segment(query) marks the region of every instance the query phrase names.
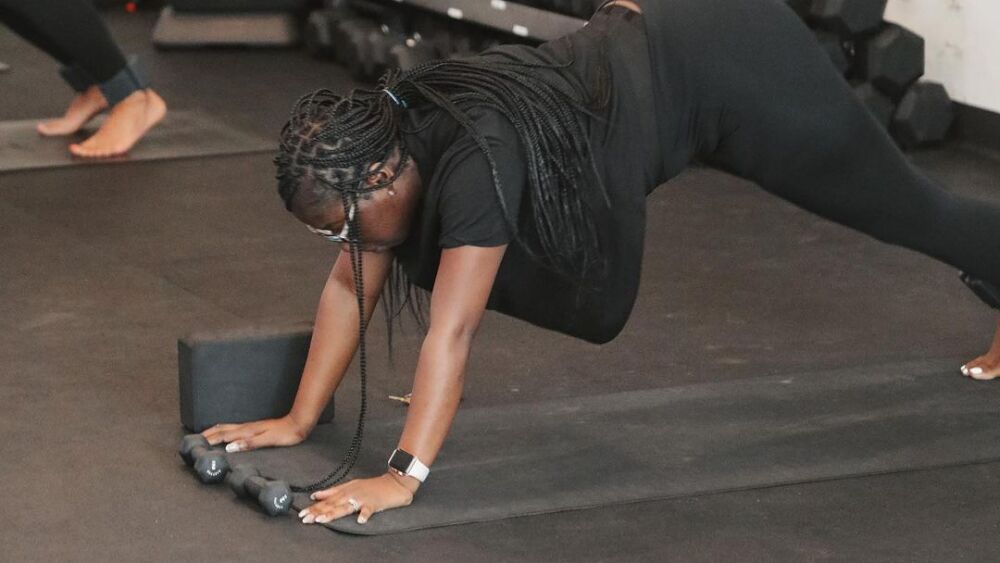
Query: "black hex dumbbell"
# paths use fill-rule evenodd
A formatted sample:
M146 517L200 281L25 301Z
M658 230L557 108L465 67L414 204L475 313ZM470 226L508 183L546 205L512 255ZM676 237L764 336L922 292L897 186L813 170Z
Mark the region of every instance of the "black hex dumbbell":
M248 465L238 465L226 476L226 482L237 496L241 498L254 498L264 511L271 516L276 516L287 512L291 505L292 499L292 493L288 484L284 481L270 480L263 477L255 467Z
M897 100L901 97L912 84L924 74L925 54L925 44L924 39L912 31L895 24L886 24L877 34L861 42L858 47L858 61L860 74L862 78L872 83L882 91Z
M224 450L211 447L207 440L200 434L190 434L183 437L179 453L188 466L193 467L200 481L206 484L217 483L223 481L230 468Z
M421 64L434 60L436 54L434 48L425 42L412 38L408 38L405 42L395 45L390 49L389 56L389 66L403 70L409 70Z
M942 84L929 81L920 81L911 86L900 102L892 120L890 130L897 142L904 148L909 149L940 142L944 140L954 120L953 102Z

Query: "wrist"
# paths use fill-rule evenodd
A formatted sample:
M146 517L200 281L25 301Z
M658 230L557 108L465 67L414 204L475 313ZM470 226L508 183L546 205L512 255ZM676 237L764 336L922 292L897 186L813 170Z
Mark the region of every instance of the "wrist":
M401 486L409 491L411 495L416 493L422 483L417 479L410 476L402 475L391 469L386 472L388 476Z
M315 427L318 418L305 417L300 414L295 412L294 408L289 414L285 416L286 421L301 435L303 439L307 437Z

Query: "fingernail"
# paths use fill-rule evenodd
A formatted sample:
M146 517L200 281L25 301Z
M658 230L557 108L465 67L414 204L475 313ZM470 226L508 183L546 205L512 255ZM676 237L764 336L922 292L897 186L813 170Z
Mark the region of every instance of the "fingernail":
M236 442L232 442L227 444L225 448L226 452L231 453L235 453L241 451L242 447L241 443Z
M969 369L969 373L972 375L980 375L983 373L983 369L978 367L977 367Z
M299 512L298 515L299 518L303 518L309 511L308 507L307 509L304 509Z
M961 373L964 375L969 375L969 371L966 365L962 365L960 369Z
M359 517L357 521L359 525L360 524L365 524L367 521L367 519L363 517Z
M308 524L315 522L316 516L310 513L303 518L303 523Z
M328 515L321 515L317 517L316 516L315 522L318 523L324 523L329 522L332 518Z
M315 501L316 499L317 498L315 493L311 493L309 498Z

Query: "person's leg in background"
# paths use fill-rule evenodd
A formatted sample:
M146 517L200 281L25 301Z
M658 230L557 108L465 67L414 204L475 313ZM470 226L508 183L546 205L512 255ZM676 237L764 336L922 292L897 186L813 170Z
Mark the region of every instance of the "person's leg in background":
M107 106L112 112L97 133L83 143L71 145L69 150L78 156L91 157L109 156L126 152L165 115L166 106L162 99L149 87L137 64L126 60L93 5L87 0L35 0L28 2L17 0L0 0L0 19L13 30L63 64L62 75L78 93L63 118L40 124L39 132L49 135L73 133Z
M66 82L76 93L63 117L40 122L37 127L39 133L48 136L68 135L74 133L107 107L107 103L92 77L87 72L76 66L71 55L44 35L37 32L35 26L24 18L20 13L7 9L2 1L0 0L0 21L7 25L10 29L63 65L60 72ZM120 64L124 65L124 57L119 52Z

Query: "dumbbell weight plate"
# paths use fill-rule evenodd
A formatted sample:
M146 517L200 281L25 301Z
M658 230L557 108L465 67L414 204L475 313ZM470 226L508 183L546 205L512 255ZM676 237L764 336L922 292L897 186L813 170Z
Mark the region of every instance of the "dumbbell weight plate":
M211 447L202 434L188 434L183 437L179 450L179 454L184 461L188 466L192 466L195 463L191 453L194 448L199 446L206 448Z
M942 141L953 123L954 117L953 103L944 86L935 82L925 81L913 84L902 99L892 121L891 132L899 144L905 148L913 148Z
M191 452L194 459L194 469L200 481L205 484L212 484L222 482L229 471L229 464L222 450L210 449L204 449L197 447Z
M924 40L917 34L896 24L887 24L878 34L862 42L859 46L859 67L863 78L877 86L880 90L898 100L904 94L908 87L924 74Z

